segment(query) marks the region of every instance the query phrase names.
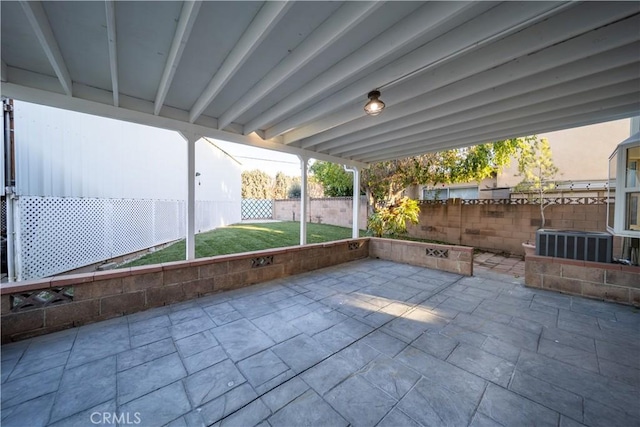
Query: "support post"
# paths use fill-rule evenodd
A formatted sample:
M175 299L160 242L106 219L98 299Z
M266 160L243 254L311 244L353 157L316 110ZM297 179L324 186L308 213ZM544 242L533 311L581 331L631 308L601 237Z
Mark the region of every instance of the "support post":
M351 168L344 166L345 171L353 173L353 192L352 219L352 238L359 238L359 224L360 202L360 175L358 167L355 166Z
M301 165L301 198L300 221L300 245L305 245L307 242L307 227L308 205L308 162L308 158L301 155L298 155Z
M195 143L201 137L194 134L183 132L179 132L186 141L187 145L187 189L186 212L186 250L185 259L190 260L195 259L195 172Z

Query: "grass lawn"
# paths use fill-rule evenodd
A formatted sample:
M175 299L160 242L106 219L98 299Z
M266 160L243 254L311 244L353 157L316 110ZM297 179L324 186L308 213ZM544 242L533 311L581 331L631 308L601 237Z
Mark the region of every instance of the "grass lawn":
M242 224L232 225L196 235L196 245L195 250L196 258L260 250L279 247L299 245L299 222L285 222ZM174 261L185 260L185 241L182 240L166 248L146 255L121 267L128 267L146 265ZM351 238L352 229L348 228L322 224L307 223L307 243L318 243L343 239ZM361 231L361 236L366 235Z

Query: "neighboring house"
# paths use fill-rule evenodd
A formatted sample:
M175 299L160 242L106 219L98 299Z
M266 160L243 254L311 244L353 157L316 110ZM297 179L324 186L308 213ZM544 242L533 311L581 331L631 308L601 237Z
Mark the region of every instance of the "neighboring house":
M553 156L553 160L559 171L556 181L558 190L555 194L570 197L577 197L590 195L605 196L608 174L608 158L619 143L631 135L632 118L603 123L541 134L537 136L547 138L550 144ZM518 174L517 164L514 158L510 165L502 170L496 177L485 179L479 183L475 182L451 185L423 186L418 195L420 199L427 200L455 198L472 199L500 199L523 196L514 193L514 187L523 180Z
M8 202L13 213L6 218L8 228L14 227L14 250L9 259L14 259L15 277L19 280L48 276L93 264L185 237L187 181L187 150L185 140L176 132L16 101L14 105L15 173L14 196L3 198L3 203ZM240 221L241 185L241 164L209 140L201 139L196 143L195 184L196 207L195 230L201 232Z

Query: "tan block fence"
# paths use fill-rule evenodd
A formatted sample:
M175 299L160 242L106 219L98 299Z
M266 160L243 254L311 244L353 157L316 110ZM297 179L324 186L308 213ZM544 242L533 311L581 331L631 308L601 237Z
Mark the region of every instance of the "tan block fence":
M465 275L473 275L473 249L469 248L371 238L361 238L230 255L92 273L70 275L6 284L1 288L1 326L2 342L13 341L107 319L228 290L236 289L271 280L314 270L368 257L373 257L439 269Z
M408 226L409 235L418 238L433 240L482 249L505 252L518 255L524 255L521 244L526 241L535 242L535 233L540 225L540 215L539 206L523 199L485 200L464 200L456 199L441 203L432 203L422 202L419 224ZM606 233L606 199L601 197L590 197L570 198L553 198L554 203L545 209L546 227L560 230L600 231ZM621 238L614 238L614 254L621 249Z
M421 211L418 225L409 225L408 229L410 237L439 241L454 245L463 245L486 250L504 252L516 255L524 255L521 244L526 241L535 242L535 231L540 227L540 216L539 207L534 201L523 199L485 199L471 200L449 199L445 203L437 202L421 201ZM551 199L554 203L545 210L546 222L545 227L562 230L606 231L606 197L558 197ZM309 220L311 222L351 227L352 221L352 197L336 198L310 199ZM300 203L299 198L273 201L273 219L288 221L294 220L299 221ZM368 206L365 197L361 197L359 227L366 230ZM614 237L614 253L621 248L621 239Z

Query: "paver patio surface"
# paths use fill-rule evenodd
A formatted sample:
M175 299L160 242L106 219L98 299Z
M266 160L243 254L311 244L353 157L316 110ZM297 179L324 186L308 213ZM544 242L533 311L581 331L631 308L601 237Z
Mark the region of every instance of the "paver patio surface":
M117 425L162 426L348 426L514 426L533 425L566 426L634 426L640 423L640 313L635 308L525 288L521 279L489 271L473 278L379 260L368 259L139 313L2 346L2 425L6 427Z

